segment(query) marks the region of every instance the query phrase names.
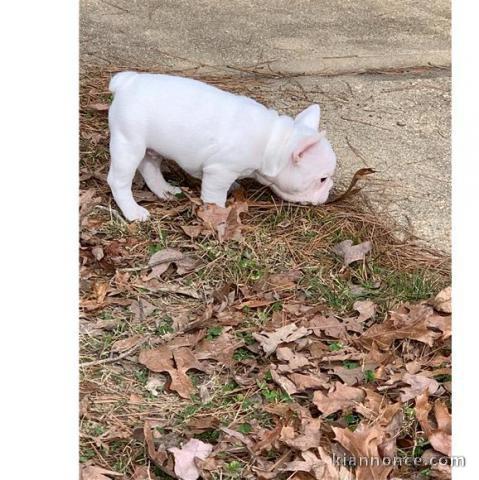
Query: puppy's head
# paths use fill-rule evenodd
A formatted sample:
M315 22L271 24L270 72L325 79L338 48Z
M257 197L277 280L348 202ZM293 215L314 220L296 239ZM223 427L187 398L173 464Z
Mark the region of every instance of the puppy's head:
M336 167L336 157L331 145L327 139L324 131L319 132L320 112L319 105L314 104L295 117L294 131L287 163L275 177L270 177L271 187L276 194L288 201L315 205L325 203L328 198L333 182L332 178Z

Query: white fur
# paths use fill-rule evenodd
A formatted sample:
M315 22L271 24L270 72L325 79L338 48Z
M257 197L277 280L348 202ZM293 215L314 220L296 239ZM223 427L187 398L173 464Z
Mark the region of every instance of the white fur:
M148 211L136 203L131 193L131 183L137 168L143 176L147 185L159 198L164 199L181 190L165 182L160 169L160 156L173 160L190 175L202 179L201 199L205 202L224 206L228 190L238 178L251 177L269 186L285 200L317 204L326 201L332 182L336 161L334 153L328 141L319 131L320 110L318 105L311 105L294 119L267 108L251 99L226 92L204 83L186 78L148 73L122 72L113 77L109 85L114 97L109 113L111 165L108 180L115 200L128 220L146 220Z

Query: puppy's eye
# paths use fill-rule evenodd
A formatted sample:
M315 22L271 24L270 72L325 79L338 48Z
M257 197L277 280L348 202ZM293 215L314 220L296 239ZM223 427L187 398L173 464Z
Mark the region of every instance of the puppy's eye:
M320 179L321 183L325 182L327 179L327 177L324 177Z

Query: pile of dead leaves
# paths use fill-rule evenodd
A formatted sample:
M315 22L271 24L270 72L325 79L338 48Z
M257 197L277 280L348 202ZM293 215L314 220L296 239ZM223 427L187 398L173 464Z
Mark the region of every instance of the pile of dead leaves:
M260 479L364 479L411 478L419 472L426 472L434 478L449 478L449 468L430 463L431 459L451 455L450 388L450 339L451 333L450 288L430 301L412 305L406 304L378 319L375 303L368 300L355 302L355 315L343 317L304 302L296 288L302 272L295 270L265 277L254 286L240 289L228 286L212 294L211 301L195 320L179 325L158 344L152 339L129 338L124 345L112 344L112 355L139 346L132 360L147 368L153 381L159 373L164 376L163 389L198 404L198 415L191 415L184 424L173 426L170 419L147 418L141 426L148 457L154 467L138 465L132 479L156 478L154 471L182 480L229 478ZM218 412L209 380L219 372L249 404L250 417L244 414L240 403L234 416L223 417ZM155 254L150 261L151 275L160 276L173 264L180 275L185 267L193 268L195 261L178 252L164 251ZM273 309L271 319L261 327L243 327L246 314L269 305L282 305ZM83 468L84 480L116 478L112 472L86 464ZM421 459L415 471L407 462L394 466L394 457L413 457ZM207 441L200 434L218 432L214 442ZM193 382L190 372L200 374L204 382ZM269 425L258 420L263 412L269 414ZM369 458L374 464L359 464L361 458Z

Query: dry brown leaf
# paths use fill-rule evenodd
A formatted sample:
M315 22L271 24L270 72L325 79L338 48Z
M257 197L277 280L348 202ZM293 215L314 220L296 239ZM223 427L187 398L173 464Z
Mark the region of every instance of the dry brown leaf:
M216 233L220 242L231 240L240 241L243 239L241 231L242 231L243 226L240 219L240 214L248 211L248 206L246 202L238 201L239 202L234 202L225 208L220 207L214 204L205 204L199 207L197 214L199 218L203 221L204 225L207 229Z
M444 464L441 460L442 454L432 449L428 449L424 451L421 457L421 461L422 465L429 467L431 471L430 475L432 479L439 480L451 480L451 465Z
M111 477L119 477L123 476L123 474L105 469L104 468L92 465L83 465L81 469L81 480L111 480Z
M290 380L288 378L277 373L276 370L271 369L270 371L271 375L273 381L277 384L289 395L291 395L297 393L297 390L295 384Z
M196 358L199 360L209 359L213 359L223 365L230 366L234 364L234 360L233 356L236 349L240 348L244 343L243 341L234 336L229 332L223 332L221 335L214 339L210 340L206 338L201 341L195 349L194 353Z
M360 315L356 320L359 322L363 322L375 316L376 310L376 304L368 299L363 301L356 301L353 305L354 310L358 311Z
M147 301L143 299L139 299L132 302L130 306L130 311L134 314L133 321L134 323L138 323L142 322L150 316L154 311L157 308L156 305L152 304Z
M270 450L279 438L283 426L280 422L273 430L265 430L259 437L258 442L254 445L253 449L256 454L260 453L264 450Z
M181 449L174 447L167 449L174 455L175 461L174 471L178 479L185 480L197 480L200 476L201 473L195 463L195 459L205 460L209 456L213 449L213 445L201 441L197 439L190 439Z
M320 455L321 460L323 461L325 466L325 470L322 477L321 477L316 480L354 480L353 474L343 465L339 465L335 464L333 460L325 451L322 447L318 447L318 451Z
M198 433L202 432L206 430L214 429L218 427L221 421L216 417L212 415L206 415L204 416L200 416L189 419L186 424L189 430L193 433Z
M445 313L452 313L451 297L452 291L451 285L439 292L431 303L437 311Z
M286 426L281 429L280 440L288 446L297 450L304 451L318 447L320 444L321 432L320 434L321 420L318 418L303 418L300 431L298 435L292 426Z
M371 242L368 241L355 245L354 246L352 240L344 240L338 244L333 247L333 251L343 259L343 263L347 266L355 261L364 260L367 253L371 250L372 246Z
M428 393L425 392L416 398L416 417L430 442L432 447L436 450L446 455L451 456L451 416L445 404L438 398L434 404L434 414L436 422L435 426L429 421L428 416L430 411L433 407L428 403Z
M303 460L295 460L286 464L282 470L292 472L306 472L313 476L314 479L319 480L336 480L339 478L343 479L343 477L334 477L328 476L330 471L328 465L321 459L316 456L316 454L311 451L303 451L301 454ZM299 478L296 474L293 478Z
M189 398L196 390L186 372L191 369L202 370L204 369L189 349L184 347L172 350L168 346L164 345L156 349L144 350L140 352L139 358L139 362L150 370L157 373L167 372L171 378L170 389L177 392L183 398Z
M120 340L114 342L111 347L111 352L120 353L129 350L137 345L143 341L143 336L139 334L128 338Z
M358 403L354 408L355 411L360 414L364 417L369 420L376 420L378 417L382 408L387 402L386 398L371 389L362 387L365 393L366 397L362 403Z
M234 438L238 440L244 444L249 448L253 448L253 441L245 435L241 433L231 429L224 427L220 427L220 429L230 437Z
M83 226L85 218L100 201L100 197L95 197L96 193L97 193L94 188L80 191L80 218Z
M451 315L442 315L434 314L427 318L427 326L441 331L442 333L441 339L444 340L448 338L452 335Z
M402 428L404 418L402 406L399 402L392 405L388 405L385 409L381 411L377 419L378 425L382 428L384 435L383 440L378 445L378 450L381 457L393 458L396 454L397 447L396 446L396 440Z
M260 334L254 333L252 335L260 344L267 356L275 351L279 344L292 342L310 334L309 330L303 327L298 328L296 324L292 323L271 332L261 332Z
M431 316L435 315L433 309L429 306L420 304L404 306L403 311L396 311L390 312L390 316L384 322L373 325L358 338L357 342L364 347L370 348L375 344L380 348L384 350L389 349L394 340L408 338L416 340L426 344L432 346L435 340L441 337L441 333L435 331L431 329L429 324Z
M358 367L356 368L349 368L341 366L336 366L331 369L331 373L333 373L339 377L344 383L350 386L362 384L364 380L364 374L365 370L369 370L369 368Z
M186 234L188 236L192 239L196 238L202 234L203 228L201 225L188 225L184 226L180 226Z
M324 388L328 385L329 381L329 377L321 373L316 375L310 374L290 373L287 377L295 384L297 392L302 392L309 389L313 389Z
M152 268L152 272L150 278L155 277L160 278L163 273L167 270L172 263L176 264L178 274L181 275L194 271L198 266L200 262L198 259L183 253L178 250L170 248L166 248L158 251L151 256L147 265Z
M358 333L362 333L364 329L364 325L355 318L349 317L343 319L344 325L347 331L352 331Z
M149 458L164 472L171 477L174 478L174 472L172 471L165 465L168 459L167 451L161 450L157 450L155 446L154 439L154 431L157 435L159 432L154 427L151 421L145 421L143 429L143 433L146 445Z
M318 338L322 338L321 331L327 336L335 338L343 338L347 335L345 325L333 316L326 317L321 315L315 315L309 322L309 327Z
M269 275L262 279L257 282L254 287L254 292L277 291L281 292L284 291L294 289L298 280L299 280L302 274L300 270L293 269L285 272L274 274Z
M411 399L415 398L426 391L431 395L435 393L441 385L435 380L419 374L404 373L402 377L402 381L410 385L410 387L402 387L401 392L400 398L401 402L406 402Z
M304 354L295 352L289 347L281 347L276 349L276 356L278 360L288 362L288 365L278 365L278 370L282 372L282 373L291 372L298 370L310 364L310 362ZM287 368L281 368L285 366Z
M104 257L104 253L103 248L99 245L97 245L93 247L91 251L96 260L99 261Z
M393 467L388 465L369 462L371 464L360 463L360 458L380 458L379 445L383 443L385 439L385 435L380 426L376 425L370 426L360 423L354 432L346 428L332 427L336 440L357 459L356 474L356 480L386 480Z
M346 410L354 407L359 403L363 401L365 397L364 391L360 388L350 387L339 382L335 382L327 393L328 394L324 394L319 390L314 392L313 402L321 413L326 416L341 410Z

